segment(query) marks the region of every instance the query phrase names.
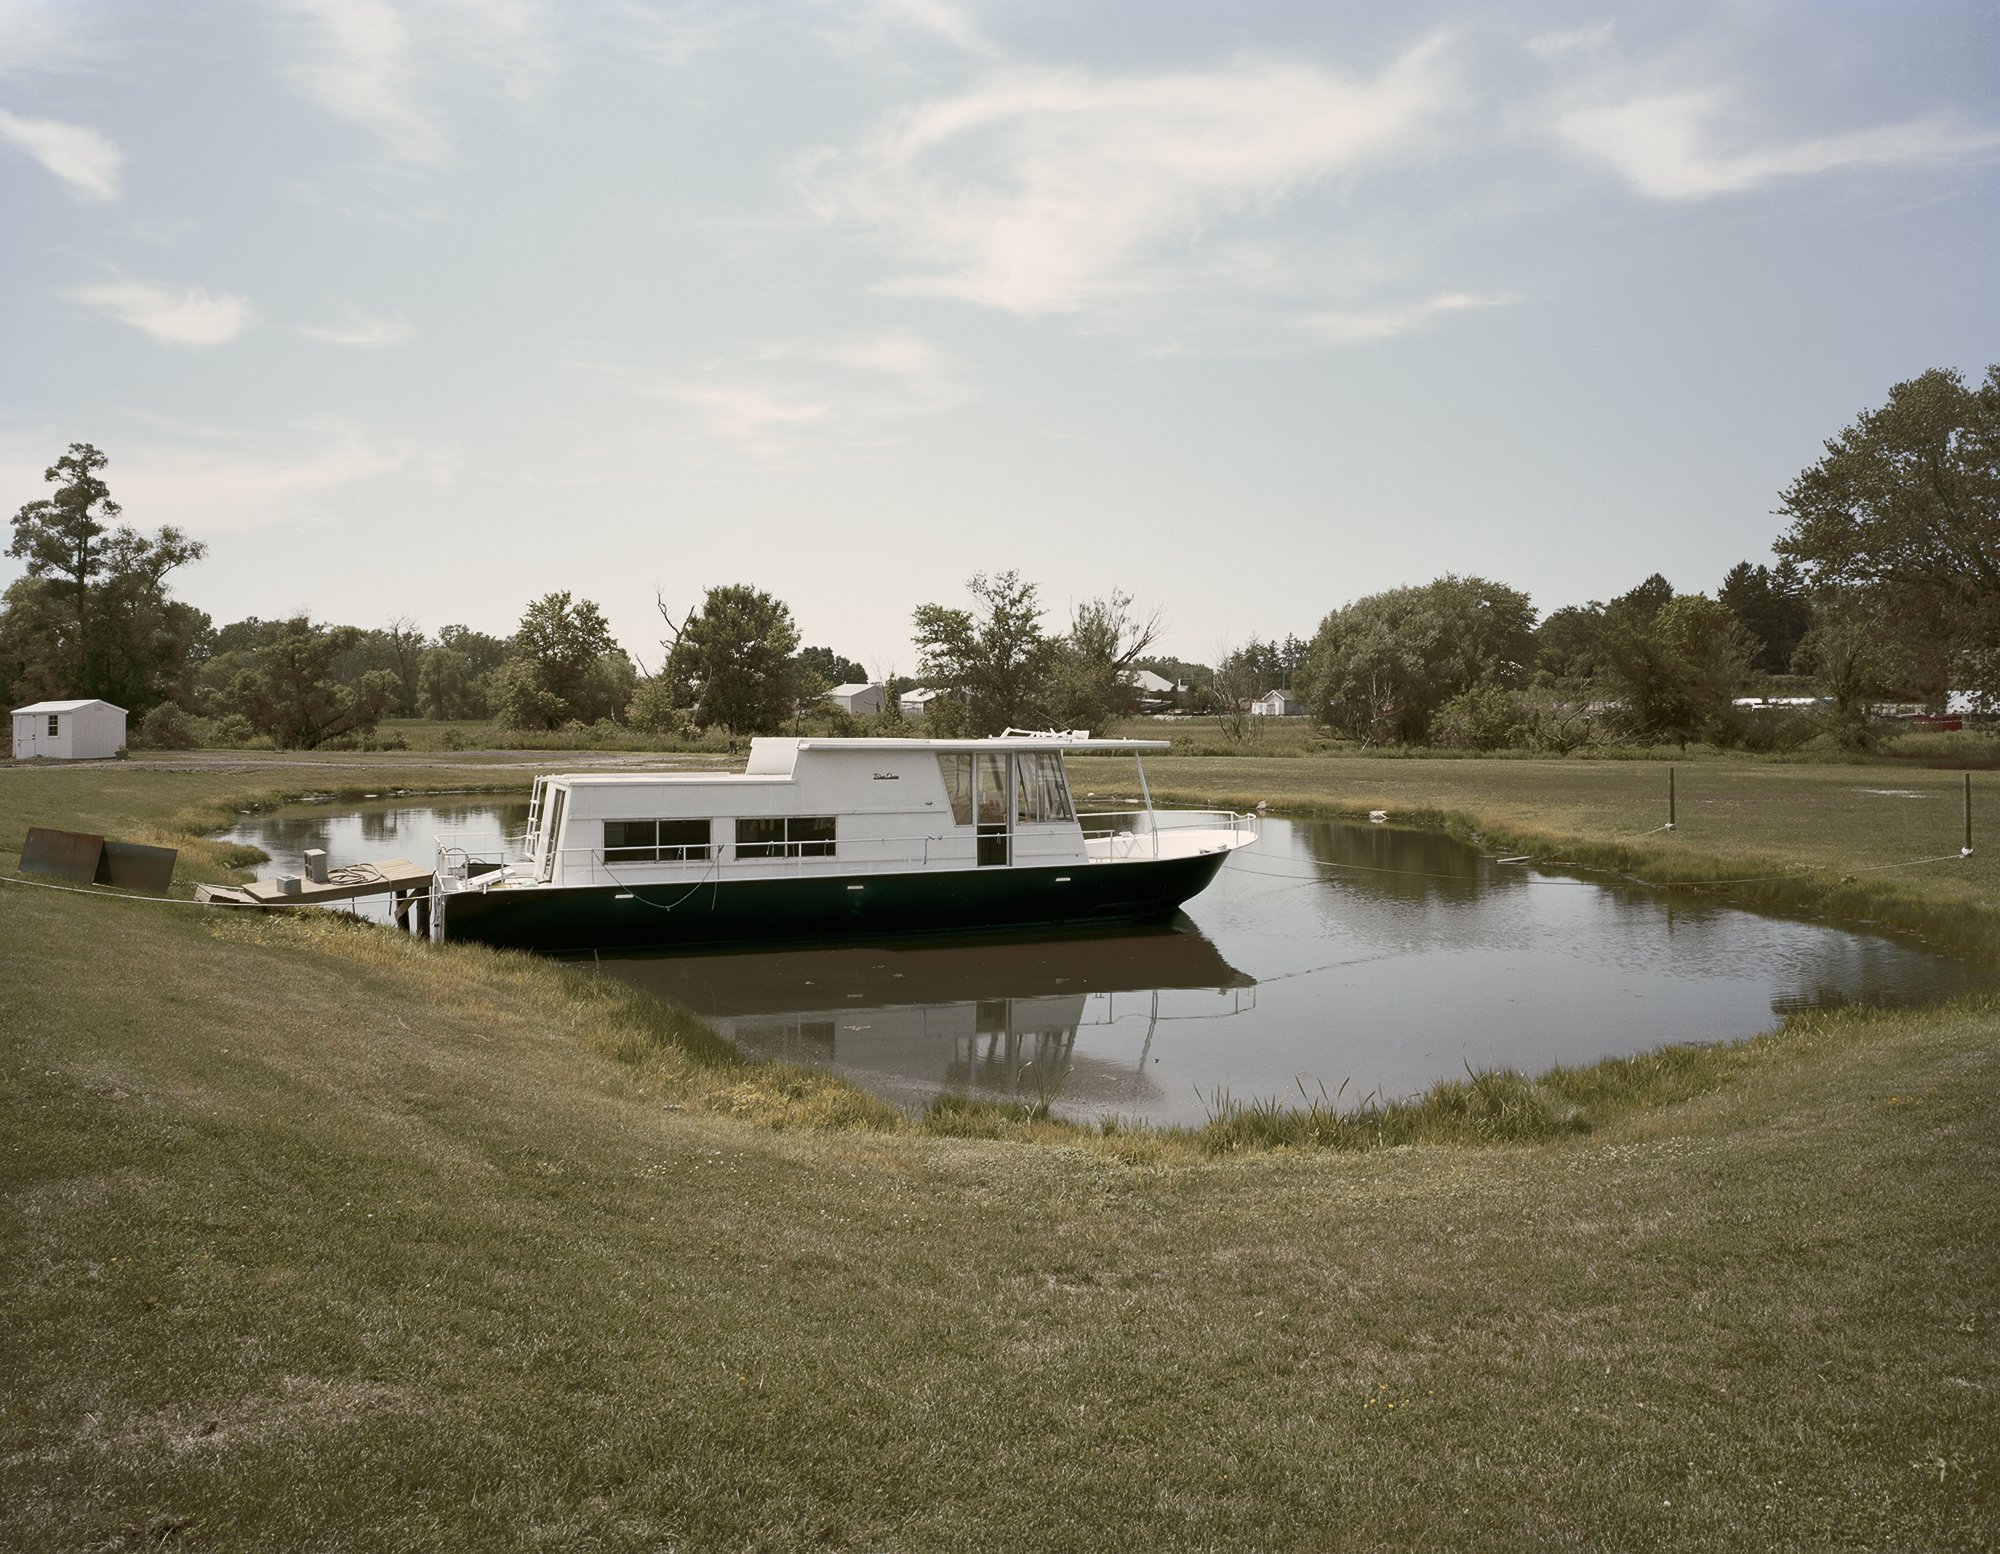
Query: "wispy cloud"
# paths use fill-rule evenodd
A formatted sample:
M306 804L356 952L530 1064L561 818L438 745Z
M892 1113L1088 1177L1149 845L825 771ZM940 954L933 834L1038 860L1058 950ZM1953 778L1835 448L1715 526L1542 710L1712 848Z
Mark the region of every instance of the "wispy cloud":
M411 30L405 14L387 0L289 0L289 8L312 25L306 56L295 63L290 72L299 89L330 111L378 136L394 159L422 166L441 166L450 159L450 146L443 128L419 94Z
M253 310L247 298L227 293L212 295L204 288L193 287L181 291L158 283L122 279L78 288L66 293L70 298L166 343L202 346L220 345L234 339L249 324Z
M899 116L851 151L822 151L802 166L801 187L822 216L858 223L916 265L883 283L882 291L951 297L1023 314L1073 311L1102 296L1151 284L1149 270L1226 219L1265 210L1305 188L1328 182L1408 150L1452 108L1456 92L1446 39L1433 37L1406 52L1373 80L1354 80L1308 64L1252 59L1213 71L1107 78L1076 70L1007 70L970 93L925 104Z
M990 55L1000 52L979 26L970 8L953 0L875 0L865 5L839 7L840 21L833 36L836 41L863 47L878 46L891 37L913 33L939 40L969 54Z
M1430 328L1449 315L1463 311L1511 305L1521 300L1510 293L1442 293L1414 303L1374 309L1318 312L1299 319L1298 327L1310 336L1330 344L1350 344L1389 338Z
M829 413L828 405L784 398L760 389L737 385L703 384L675 386L665 391L668 397L695 409L702 430L710 436L755 452L770 452L775 446L774 434L780 430L824 421Z
M145 511L152 520L178 523L198 533L241 530L298 521L320 495L405 469L413 462L413 449L385 443L344 422L313 422L299 427L296 441L305 445L290 453L265 453L157 443L137 445L121 456L116 488L128 509Z
M1547 32L1530 39L1525 46L1531 52L1549 58L1598 50L1611 43L1615 25L1607 19L1598 23Z
M77 27L77 6L53 0L0 0L0 77L34 71L82 69L102 59L105 46L103 37L83 37L84 29Z
M1949 163L2000 148L2000 129L1970 126L1942 113L1840 134L1751 145L1729 146L1730 103L1713 89L1645 94L1612 105L1573 108L1556 116L1553 133L1577 155L1607 163L1644 196L1681 202L1740 192L1780 179L1857 168Z
M883 439L897 423L943 412L971 396L952 364L929 342L909 331L897 330L875 335L766 344L734 362L713 362L696 374L666 380L606 365L573 364L610 379L632 394L673 404L691 412L699 436L731 453L764 464L790 463L808 443L835 440L849 450Z
M343 323L300 327L298 333L308 338L326 343L361 349L382 349L405 345L414 335L413 327L399 311L392 317L372 316L350 307L345 309L346 318Z
M23 118L0 108L0 140L20 148L85 199L110 202L118 198L123 154L111 139L95 129L54 120Z

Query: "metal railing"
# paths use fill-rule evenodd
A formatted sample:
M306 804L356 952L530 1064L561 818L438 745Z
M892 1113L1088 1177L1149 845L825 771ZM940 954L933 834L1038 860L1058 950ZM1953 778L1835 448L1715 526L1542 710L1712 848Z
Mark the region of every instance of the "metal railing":
M739 855L734 844L715 844L712 856L698 859L636 862L607 857L605 847L561 848L555 877L564 883L647 884L705 881L724 878L802 878L979 866L974 828L939 834L838 838L833 852L798 856ZM1256 816L1225 811L1110 811L1078 815L1085 857L1037 855L1032 846L1045 835L1032 830L1010 830L1010 863L1001 867L1048 867L1159 856L1173 852L1171 839L1163 850L1161 836L1181 832L1219 832L1231 837L1231 847L1256 836ZM490 833L444 833L437 837L438 876L448 889L486 889L509 878L509 865L526 865L533 860L511 846L495 852ZM1094 820L1125 821L1125 825L1090 826ZM462 838L485 845L468 846Z

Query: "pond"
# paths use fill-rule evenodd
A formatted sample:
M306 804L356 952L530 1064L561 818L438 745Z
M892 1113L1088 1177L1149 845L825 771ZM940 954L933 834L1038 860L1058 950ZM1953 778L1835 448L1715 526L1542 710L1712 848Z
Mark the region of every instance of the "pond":
M1048 1101L1063 1115L1200 1124L1222 1098L1406 1096L1472 1068L1535 1071L1686 1042L1750 1036L1790 1010L1853 1003L1906 1006L2000 984L2000 974L1902 940L1500 863L1449 837L1391 828L1268 819L1257 845L1239 852L1171 924L1152 929L1042 936L899 940L787 950L603 957L601 971L697 1011L747 1053L830 1068L901 1104L920 1105L941 1092ZM398 856L428 862L437 831L479 831L499 842L525 825L526 804L397 802L247 815L228 835L271 853L264 875L299 871L305 848L324 847L333 865Z

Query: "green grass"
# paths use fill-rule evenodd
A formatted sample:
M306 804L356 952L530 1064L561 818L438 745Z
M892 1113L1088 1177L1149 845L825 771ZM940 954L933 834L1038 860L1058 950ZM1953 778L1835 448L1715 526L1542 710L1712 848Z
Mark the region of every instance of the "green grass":
M745 1063L697 1022L579 969L461 946L442 951L336 918L250 919L0 887L0 1144L8 1228L0 1300L9 1385L0 1394L0 1546L25 1549L1080 1548L1986 1549L1994 1546L2000 1266L2000 1004L1802 1016L1751 1044L1683 1049L1538 1077L1472 1076L1405 1108L1221 1107L1209 1129L1176 1134L1066 1128L1031 1109L950 1105L911 1120L824 1076ZM23 818L159 834L282 788L457 784L463 770L356 757L343 769L0 771L0 845L16 845ZM1606 835L1640 792L1502 763L1285 763L1321 766L1311 804L1374 807ZM1672 842L1691 868L1699 835L1739 852L1900 847L1850 772L1770 767L1801 788L1746 786ZM1275 776L1206 762L1254 798Z

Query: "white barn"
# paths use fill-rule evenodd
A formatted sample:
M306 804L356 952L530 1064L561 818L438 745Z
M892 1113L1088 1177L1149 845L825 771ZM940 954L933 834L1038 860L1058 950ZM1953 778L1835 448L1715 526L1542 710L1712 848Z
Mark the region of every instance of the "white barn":
M899 699L899 710L906 717L918 717L927 714L933 702L949 693L943 690L926 688L914 688L902 693Z
M92 759L113 757L126 743L127 711L99 699L41 701L12 711L13 735L12 753L14 758Z
M837 686L827 694L827 699L846 712L858 716L874 715L882 711L885 689L881 683L863 684L850 683Z

